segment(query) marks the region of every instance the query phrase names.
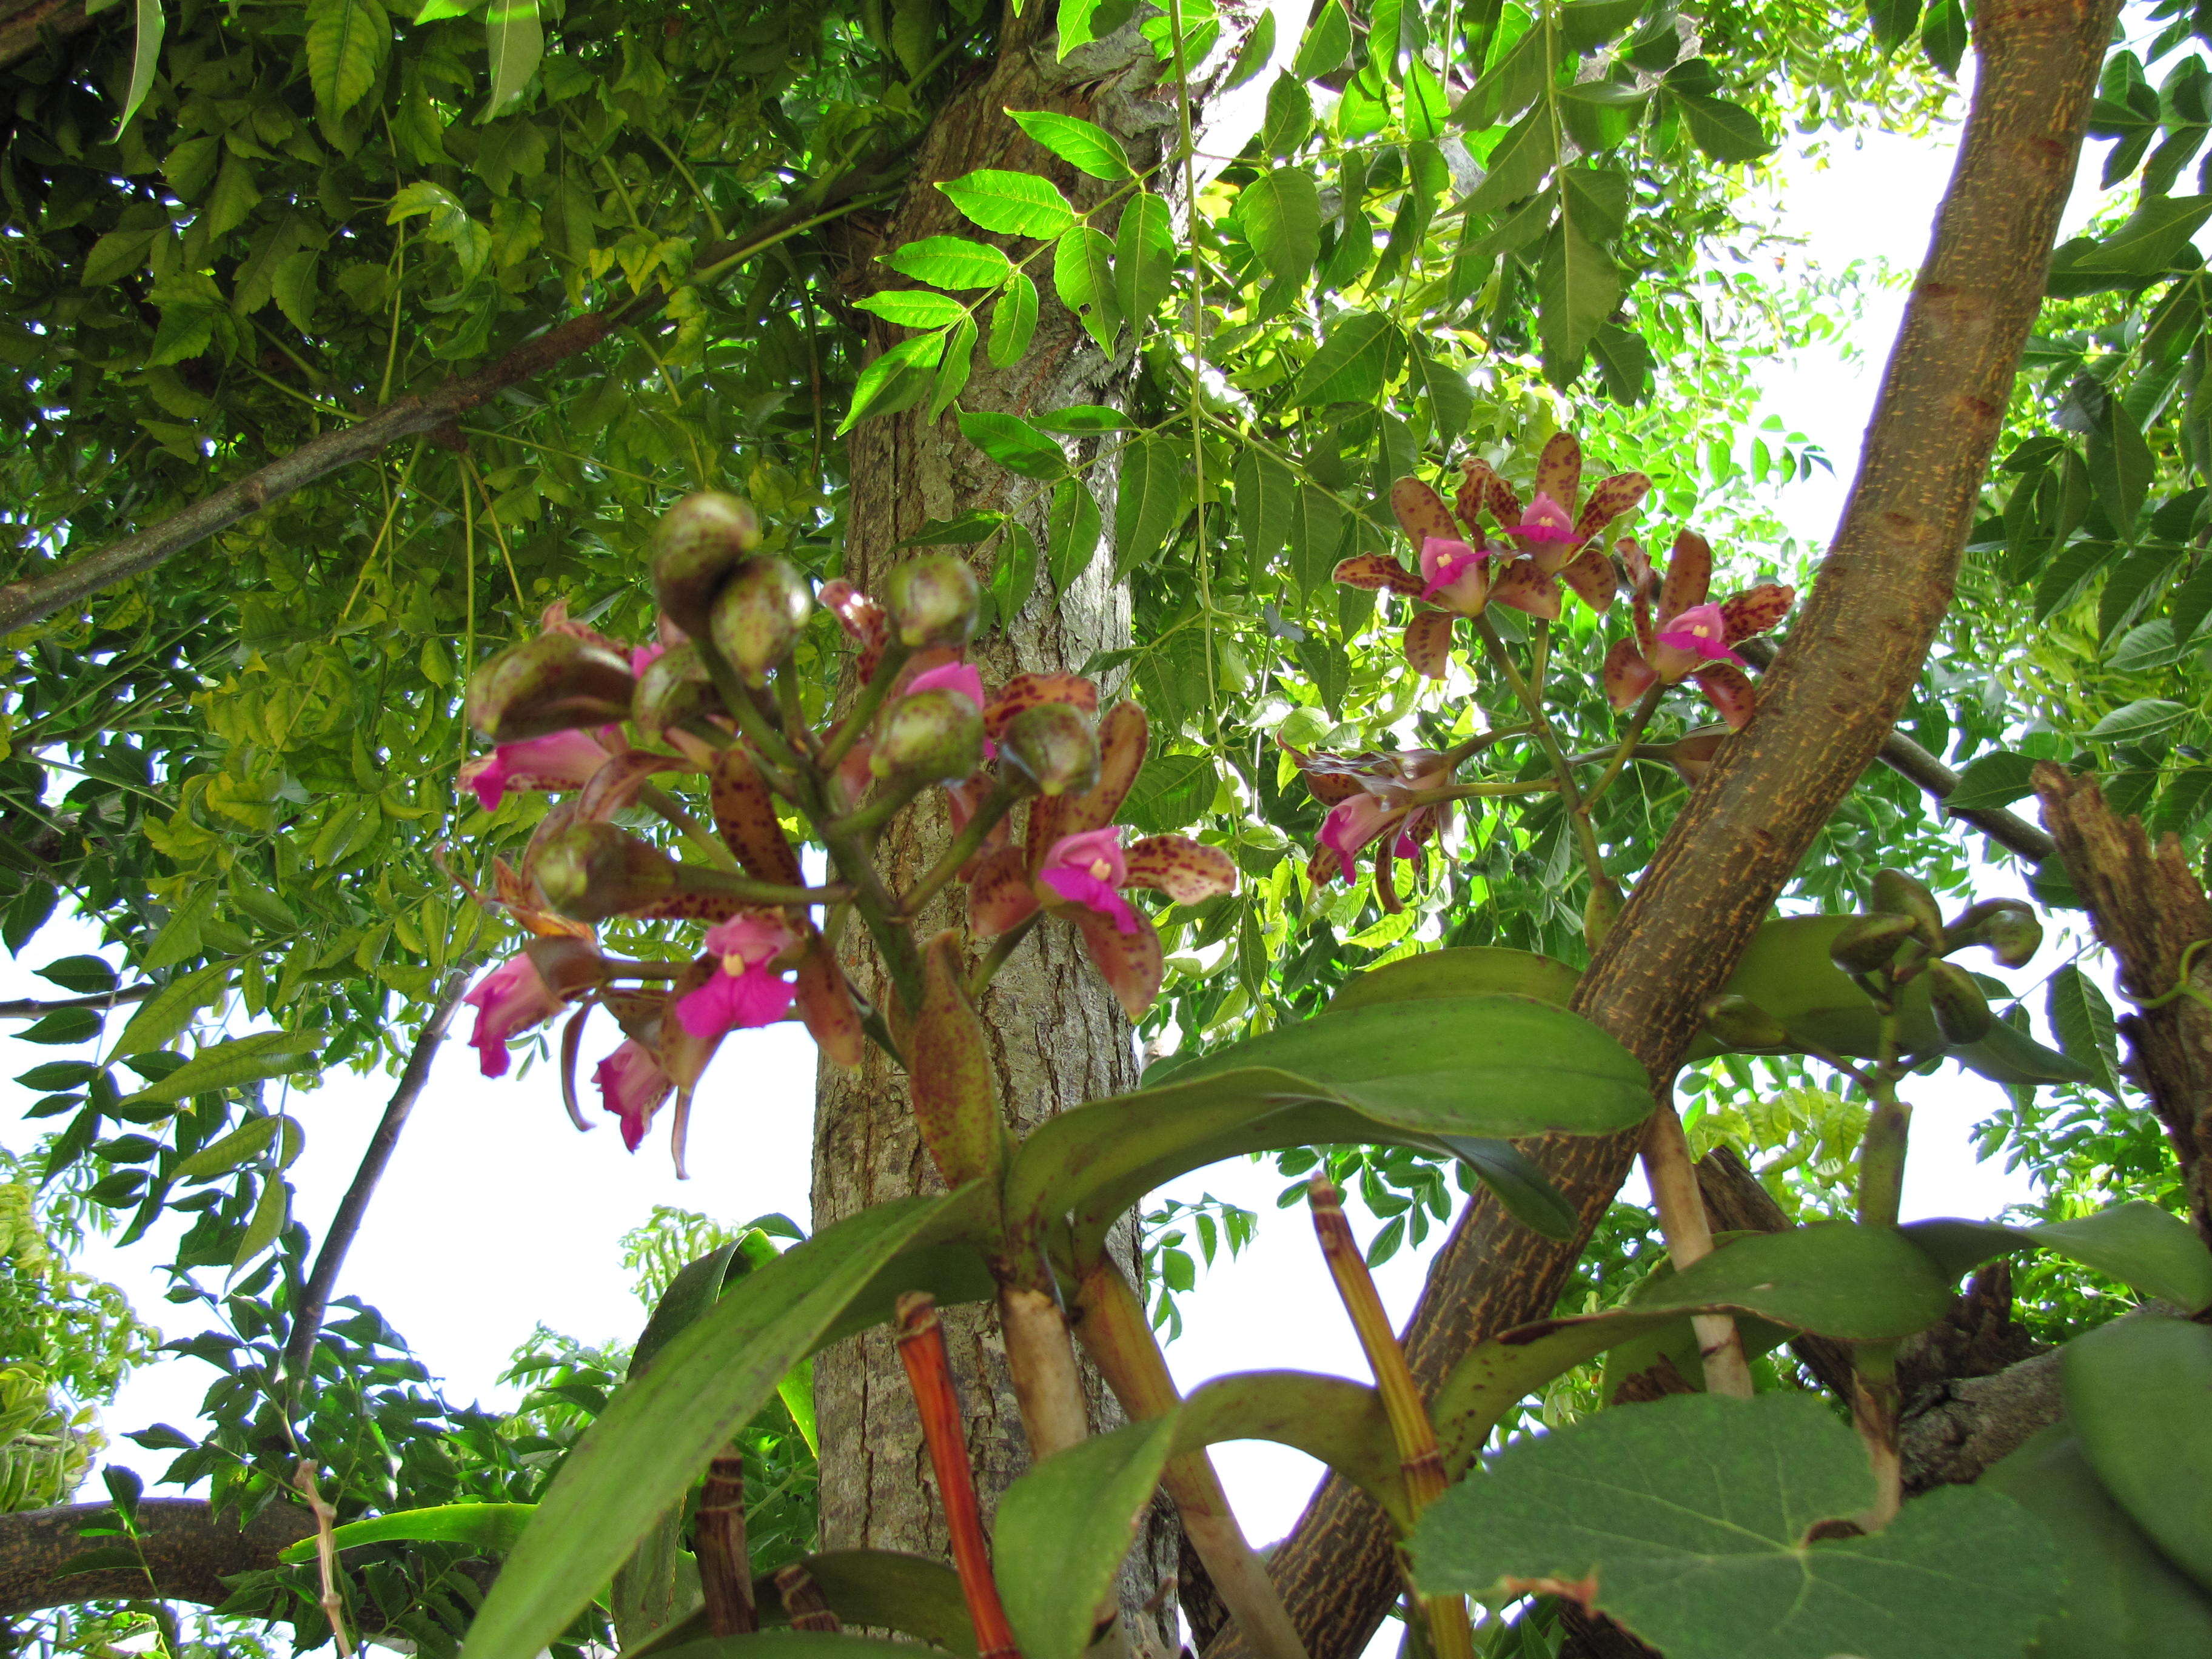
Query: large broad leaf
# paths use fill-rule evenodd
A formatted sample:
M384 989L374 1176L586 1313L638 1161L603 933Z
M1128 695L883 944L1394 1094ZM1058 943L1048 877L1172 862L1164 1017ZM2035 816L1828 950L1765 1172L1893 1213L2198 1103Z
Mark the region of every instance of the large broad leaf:
M1578 1595L1674 1659L1825 1659L1848 1653L1887 1659L2015 1659L2051 1605L2063 1571L2046 1528L2011 1499L1974 1487L1947 1487L1909 1504L1881 1534L1806 1543L1814 1523L1863 1510L1875 1495L1862 1443L1824 1404L1804 1395L1773 1394L1747 1401L1687 1395L1607 1413L1511 1446L1426 1511L1413 1540L1416 1582L1425 1593L1511 1593L1542 1588Z
M1305 1453L1359 1485L1401 1528L1412 1523L1395 1440L1377 1390L1343 1377L1293 1371L1236 1373L1206 1383L1190 1395L1176 1415L1173 1452L1178 1455L1228 1440L1255 1439L1285 1444Z
M663 1348L646 1376L622 1389L568 1457L471 1627L465 1649L470 1659L535 1659L599 1591L641 1537L775 1390L783 1375L810 1351L854 1298L941 1212L947 1200L919 1198L875 1206L822 1231L755 1273Z
M2063 1222L2017 1226L1946 1218L1913 1224L1904 1231L1954 1278L1994 1257L2030 1246L2044 1247L2149 1296L2172 1302L2192 1315L2212 1306L2212 1255L2187 1223L2154 1205L2136 1200Z
M2050 1526L2065 1558L2068 1580L2060 1612L2038 1636L2036 1659L2168 1659L2176 1655L2212 1653L2212 1601L2166 1559L2112 1499L2084 1458L2069 1425L2061 1422L2041 1431L1983 1474L1977 1485L2011 1496Z
M1425 951L1350 976L1328 1006L1329 1013L1346 1012L1380 1002L1505 994L1530 998L1565 1009L1580 975L1567 964L1536 953L1505 947L1451 947Z
M1651 1109L1650 1081L1641 1065L1618 1042L1584 1019L1531 999L1509 995L1437 996L1376 1003L1286 1025L1174 1068L1177 1084L1255 1066L1285 1071L1322 1085L1325 1093L1408 1132L1516 1137L1544 1133L1605 1133L1639 1123Z
M484 1554L503 1554L512 1549L533 1516L537 1506L528 1504L477 1503L451 1504L393 1513L346 1523L333 1529L333 1543L339 1551L386 1541L422 1541L465 1545ZM278 1559L290 1564L310 1562L316 1558L317 1540L309 1537L285 1548Z
M942 1562L904 1553L863 1549L827 1552L798 1559L831 1612L846 1626L898 1631L966 1659L973 1659L976 1652L973 1627L957 1572ZM636 1649L625 1650L625 1659L644 1659L682 1649L693 1650L696 1659L726 1651L727 1659L759 1650L743 1647L726 1648L708 1638L706 1613L702 1608ZM770 1574L756 1577L753 1587L756 1607L764 1626L782 1626L788 1620Z
M2110 1494L2167 1557L2203 1590L2212 1591L2212 1329L2194 1322L2154 1315L2140 1315L2112 1322L2068 1343L2061 1352L2061 1373L2067 1411L2084 1455Z
M1024 1659L1079 1659L1089 1645L1097 1607L1106 1597L1174 1444L1176 1419L1170 1415L1097 1436L1046 1459L1013 1483L1000 1498L994 1526L994 1562L1005 1608Z

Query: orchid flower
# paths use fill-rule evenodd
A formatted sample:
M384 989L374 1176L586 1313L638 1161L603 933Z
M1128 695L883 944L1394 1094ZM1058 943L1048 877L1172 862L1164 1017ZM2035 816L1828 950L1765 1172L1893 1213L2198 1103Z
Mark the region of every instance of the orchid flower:
M604 1109L618 1118L625 1149L634 1153L638 1148L654 1115L676 1086L651 1049L634 1038L627 1039L594 1069L593 1079L601 1092Z
M1157 928L1124 896L1132 889L1152 887L1187 905L1234 890L1237 869L1225 853L1182 836L1155 836L1123 846L1121 827L1111 823L1141 768L1147 743L1146 720L1137 704L1124 702L1099 722L1099 781L1084 793L1032 799L1024 840L981 856L968 872L969 927L976 938L995 938L1030 921L1042 909L1073 924L1095 964L1132 1021L1142 1017L1158 993L1165 972Z
M510 1067L506 1045L509 1038L544 1021L562 1007L563 1000L551 989L528 953L518 953L491 971L462 999L478 1012L470 1043L477 1050L481 1073L487 1078L502 1077Z
M1532 500L1524 509L1516 491L1485 461L1471 457L1464 465L1464 480L1455 504L1460 518L1472 528L1486 512L1504 537L1528 556L1533 567L1532 589L1549 592L1556 605L1556 576L1599 612L1608 609L1616 593L1617 579L1602 540L1608 525L1641 503L1650 489L1650 477L1640 472L1615 473L1596 483L1584 500L1582 492L1583 456L1581 444L1572 433L1559 432L1547 442L1536 462Z
M1708 603L1712 552L1704 539L1686 530L1677 537L1663 580L1635 542L1624 539L1620 545L1634 604L1635 639L1618 641L1607 654L1602 672L1607 696L1617 711L1632 707L1651 687L1692 679L1732 730L1746 725L1755 708L1756 694L1735 645L1765 633L1779 623L1795 599L1794 589L1778 584L1759 584L1721 603Z
M793 982L772 972L769 965L800 937L781 916L768 912L742 912L709 928L705 941L708 955L720 958L719 969L702 986L675 1000L674 1012L678 1024L691 1037L711 1042L733 1029L764 1026L783 1018L797 994Z
M1315 799L1328 807L1307 871L1316 887L1350 873L1353 862L1369 846L1376 846L1375 866L1378 900L1389 912L1400 910L1390 862L1395 859L1414 860L1449 816L1449 803L1416 804L1412 797L1449 781L1442 752L1427 749L1373 752L1349 757L1308 754L1285 747Z
M483 811L495 811L510 790L553 791L576 788L586 783L614 752L589 731L571 729L496 747L491 754L465 763L459 772L459 785L472 791Z

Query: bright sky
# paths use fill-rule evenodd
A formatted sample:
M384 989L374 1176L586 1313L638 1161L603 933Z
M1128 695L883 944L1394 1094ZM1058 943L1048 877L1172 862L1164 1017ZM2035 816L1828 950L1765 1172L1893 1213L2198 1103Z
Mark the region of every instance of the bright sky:
M644 1318L619 1264L618 1238L661 1202L702 1210L730 1222L781 1209L805 1222L813 1053L795 1027L733 1039L710 1074L691 1127L689 1183L675 1181L660 1144L627 1157L610 1121L580 1137L566 1121L550 1068L497 1083L478 1079L468 1048L448 1044L354 1248L342 1289L377 1306L458 1399L512 1403L494 1379L538 1320L589 1341L632 1338ZM1170 1351L1185 1388L1224 1371L1282 1365L1366 1377L1363 1361L1328 1293L1305 1217L1273 1207L1283 1181L1270 1166L1233 1164L1200 1173L1171 1189L1187 1198L1207 1191L1261 1212L1260 1239L1239 1261L1217 1267L1183 1302L1188 1334ZM1878 256L1906 270L1918 264L1951 153L1874 134L1823 172L1785 171L1788 223L1822 265ZM1855 337L1869 362L1846 365L1832 352L1764 366L1762 378L1772 410L1824 446L1838 470L1785 493L1780 508L1798 536L1824 543L1835 521L1903 294L1875 294ZM1995 1085L1948 1073L1919 1083L1905 1213L1990 1215L2026 1194L2023 1182L1972 1161L1966 1131L2000 1103ZM299 1217L319 1237L381 1112L391 1081L342 1077L288 1105L307 1127L307 1148L294 1170ZM1241 1443L1217 1452L1225 1480L1255 1543L1285 1532L1309 1495L1319 1466L1285 1448ZM188 1426L214 1371L194 1360L173 1359L141 1370L106 1416L115 1434L163 1420ZM144 1316L173 1337L191 1334L198 1315L162 1304L145 1243L125 1254L95 1243L77 1264L125 1287ZM0 997L56 994L30 968L91 947L88 930L55 925L20 963L0 965ZM1379 1273L1384 1296L1401 1320L1413 1304L1425 1263L1405 1252ZM2 1038L0 1076L12 1076L57 1052ZM169 1459L118 1439L112 1455L153 1479ZM41 1126L17 1123L6 1144L27 1148ZM592 1054L611 1045L611 1025L601 1026Z

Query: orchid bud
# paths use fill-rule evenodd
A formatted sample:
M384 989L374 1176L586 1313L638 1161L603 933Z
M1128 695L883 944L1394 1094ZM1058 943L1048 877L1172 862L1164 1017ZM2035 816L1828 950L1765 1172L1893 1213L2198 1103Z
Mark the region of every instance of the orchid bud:
M1088 721L1073 708L1064 704L1043 704L1023 710L1009 722L999 741L1001 762L1042 794L1050 797L1087 791L1097 781L1099 768L1098 742Z
M574 921L592 923L652 906L676 894L678 878L677 866L663 852L641 839L603 821L576 822L551 839L541 850L533 871L541 890L552 908Z
M769 672L786 659L799 639L813 607L812 593L805 579L788 561L763 556L750 561L731 578L714 599L709 624L713 642L750 686L764 686Z
M1653 751L1667 760L1687 784L1693 786L1699 782L1718 756L1721 747L1734 733L1723 725L1700 727L1684 732L1670 744Z
M1972 975L1951 962L1939 960L1930 963L1928 969L1931 1006L1940 1031L1947 1042L1957 1046L1977 1042L1987 1036L1994 1018L1985 995Z
M664 516L655 534L652 574L657 602L669 618L690 635L706 632L714 595L740 564L761 546L763 538L759 517L749 502L726 492L699 492L684 498Z
M1872 908L1875 912L1911 917L1918 933L1932 951L1942 949L1943 924L1941 909L1931 891L1924 884L1904 872L1885 867L1875 872L1872 883Z
M465 708L471 725L496 744L516 743L571 729L622 721L629 716L635 685L628 664L620 654L589 639L565 632L548 632L506 649L483 664L470 679Z
M2020 900L1999 899L1976 903L1945 929L1945 954L1976 945L1986 945L2000 964L2011 969L2024 966L2039 949L2043 937L2042 926L2031 908Z
M557 934L533 939L523 947L522 954L528 958L549 992L565 1004L606 982L610 971L595 945L572 934Z
M912 648L965 647L975 633L980 604L980 591L974 572L963 557L948 550L924 555L896 568L887 579L884 598L894 631L903 644Z
M632 720L647 742L659 742L668 729L681 726L690 720L725 712L695 647L687 643L670 648L647 665L638 678L632 706Z
M981 764L982 718L974 702L958 691L944 687L905 696L886 714L870 760L870 769L878 779L922 783L954 782L972 775Z
M1901 945L1917 932L1917 923L1909 916L1888 914L1854 916L1836 935L1829 946L1832 960L1848 974L1869 974L1888 965Z
M1776 1018L1741 994L1729 994L1716 997L1705 1006L1706 1030L1726 1047L1733 1050L1759 1051L1787 1049L1792 1041L1787 1030Z

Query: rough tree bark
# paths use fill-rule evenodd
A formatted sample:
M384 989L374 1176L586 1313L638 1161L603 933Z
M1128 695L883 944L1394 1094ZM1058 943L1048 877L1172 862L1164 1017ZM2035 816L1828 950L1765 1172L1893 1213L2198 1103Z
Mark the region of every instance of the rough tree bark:
M877 244L887 249L931 234L978 235L933 184L985 166L1046 173L1085 209L1107 198L1112 188L1073 173L1020 133L1003 110L1050 109L1081 115L1115 132L1140 172L1171 152L1178 116L1172 87L1154 85L1150 46L1130 29L1055 61L1050 4L1030 4L1007 27L994 68L941 110L921 143L912 185ZM823 1452L820 1492L823 1547L903 1549L942 1556L949 1546L911 1399L888 1328L844 1343L817 1359L816 1386ZM979 1009L991 1036L1002 1109L1024 1131L1067 1107L1133 1088L1139 1075L1130 1026L1064 924L1048 921L1010 958ZM981 507L1013 513L1043 547L1047 486L1006 473L963 439L950 413L933 423L920 409L860 424L851 437L852 494L842 573L862 589L876 589L905 555L897 544L928 522ZM902 1073L873 1049L851 1074L824 1062L819 1076L812 1201L817 1228L897 1196L942 1188L914 1130ZM1022 413L1080 403L1120 405L1127 399L1133 367L1127 334L1109 362L1055 299L1042 261L1031 264L1043 294L1036 337L1024 360L1006 371L988 368L979 349L963 407ZM1045 577L1019 617L980 641L973 655L994 683L1020 671L1079 671L1095 653L1129 643L1130 611L1107 546L1068 591L1054 592ZM969 1440L986 1516L1028 1455L991 1309L945 1308L939 1321L961 1381ZM878 848L894 887L903 884L937 860L949 836L941 810L909 812ZM1124 1578L1125 1603L1151 1598L1176 1571L1176 1528L1158 1512ZM1116 468L1109 441L1088 439L1075 446L1110 526ZM921 939L957 921L963 893L951 889L916 926ZM1173 1595L1166 1595L1147 1634L1174 1651ZM1096 1427L1119 1422L1119 1412L1086 1370ZM1252 19L1224 16L1230 40L1213 56L1222 63ZM881 272L854 271L855 287L882 286ZM879 999L884 988L861 973L860 983ZM1235 150L1217 134L1202 149Z
M1950 598L1972 514L2029 328L2040 304L2051 247L2070 185L2117 0L1984 0L1974 21L1979 71L1960 154L1881 389L1857 480L1813 592L1763 688L1759 710L1695 790L1579 985L1574 1006L1632 1048L1664 1089L1713 992L1718 989L1825 820L1882 748ZM1632 1164L1639 1135L1546 1138L1528 1148L1582 1214L1582 1236L1569 1246L1538 1239L1484 1194L1472 1200L1440 1254L1404 1339L1416 1377L1430 1389L1476 1341L1550 1310L1568 1269ZM1392 1539L1380 1513L1344 1481L1327 1482L1269 1565L1315 1659L1354 1659L1372 1634L1398 1589ZM1210 1659L1244 1653L1232 1631L1209 1649Z
M213 1607L228 1597L224 1577L273 1567L282 1549L316 1533L313 1516L295 1504L269 1504L241 1530L234 1513L221 1514L204 1499L146 1498L138 1503L137 1518L147 1570L108 1570L57 1576L66 1562L93 1547L111 1545L112 1538L84 1539L81 1529L97 1522L112 1525L113 1507L105 1503L68 1505L9 1516L0 1541L0 1619L10 1619L38 1609L97 1599L132 1599L151 1595Z

